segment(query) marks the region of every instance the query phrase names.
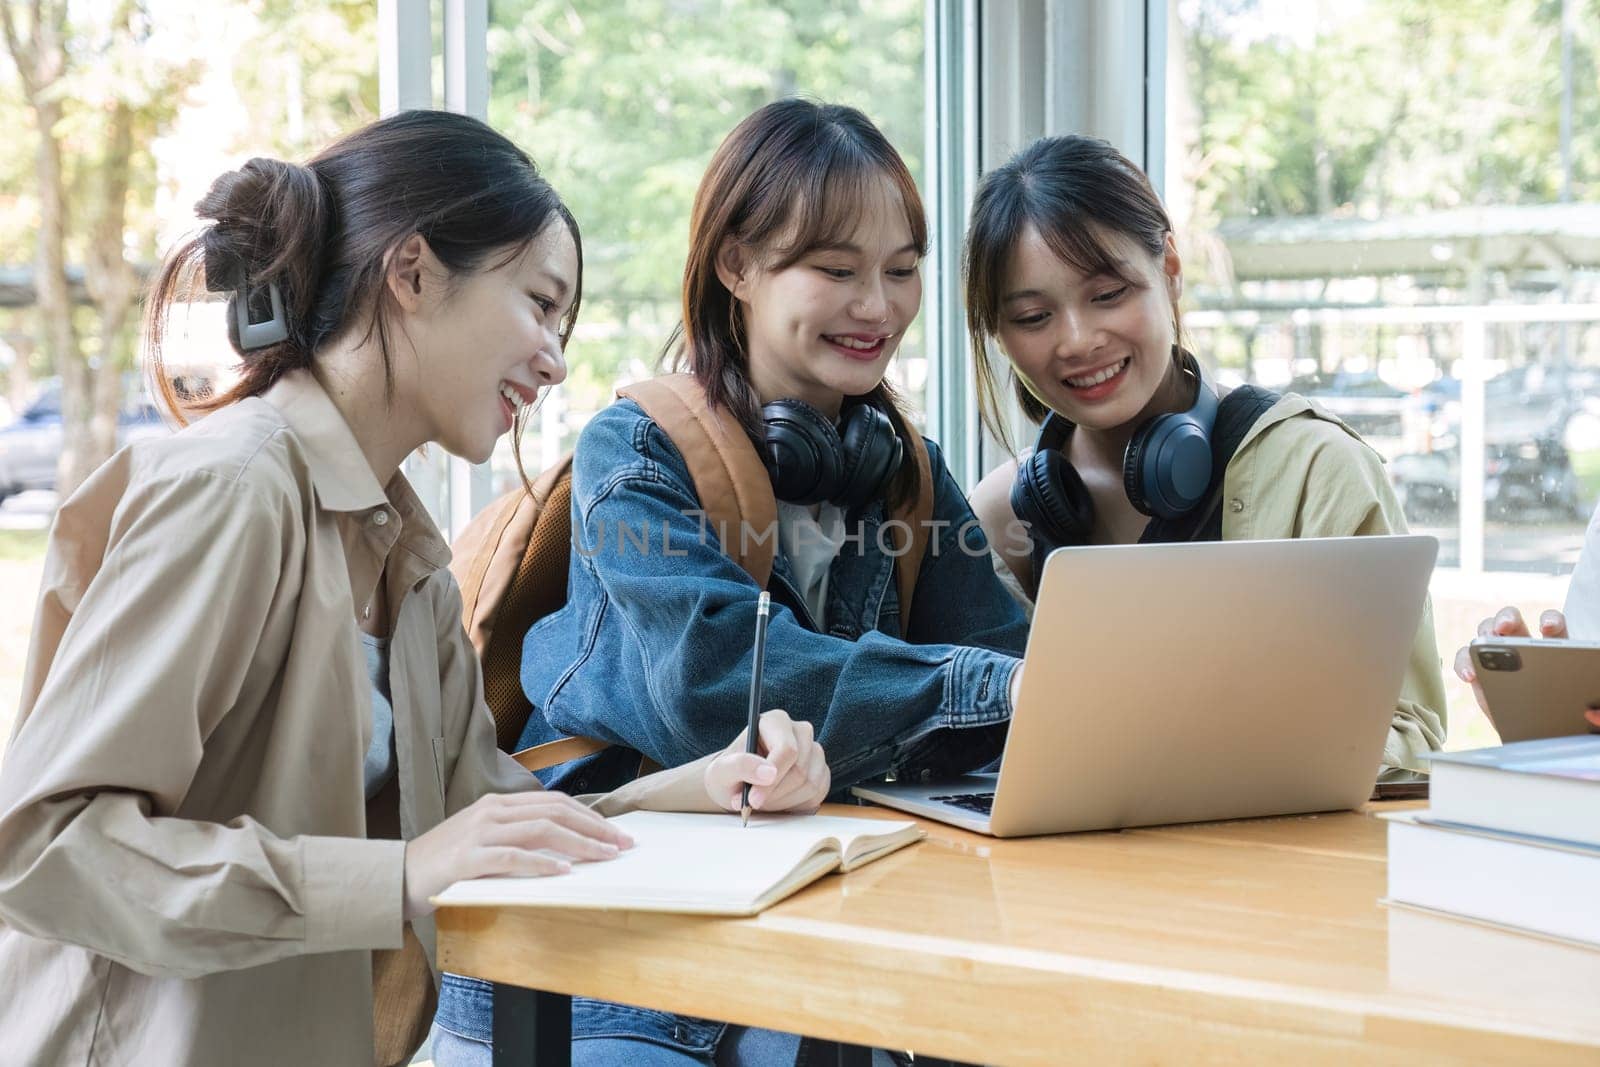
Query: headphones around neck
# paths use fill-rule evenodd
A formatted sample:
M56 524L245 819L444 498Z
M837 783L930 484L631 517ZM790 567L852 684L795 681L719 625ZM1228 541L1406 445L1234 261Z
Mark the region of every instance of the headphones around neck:
M796 399L780 399L761 408L765 426L762 457L778 500L805 505L828 502L853 511L879 498L904 461L904 447L887 415L870 402L859 402L845 409L840 427L812 406Z
M1197 381L1195 403L1185 412L1156 415L1136 429L1124 452L1123 483L1130 502L1143 514L1173 520L1190 512L1205 499L1212 478L1212 433L1220 401L1193 355L1174 348L1182 370ZM1020 464L1010 498L1016 517L1027 524L1036 547L1082 544L1089 540L1094 524L1094 508L1089 492L1062 450L1076 425L1053 411L1043 423L1035 452Z

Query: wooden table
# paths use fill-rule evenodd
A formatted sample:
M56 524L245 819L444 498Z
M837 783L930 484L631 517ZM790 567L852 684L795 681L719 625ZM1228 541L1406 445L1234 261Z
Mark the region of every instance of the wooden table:
M1002 841L927 822L928 840L845 876L831 876L752 919L714 919L642 913L504 908L441 910L438 953L443 969L558 994L579 995L968 1062L994 1064L1467 1062L1600 1064L1600 952L1384 906L1385 824L1366 813L1345 813ZM560 998L541 998L552 1039L564 1043ZM874 809L839 807L833 813L897 817Z

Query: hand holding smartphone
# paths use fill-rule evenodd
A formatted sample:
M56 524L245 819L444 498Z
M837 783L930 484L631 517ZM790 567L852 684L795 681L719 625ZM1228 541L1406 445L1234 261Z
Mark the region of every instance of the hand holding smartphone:
M1595 732L1584 711L1600 705L1600 643L1532 637L1477 637L1468 648L1488 714L1503 743Z

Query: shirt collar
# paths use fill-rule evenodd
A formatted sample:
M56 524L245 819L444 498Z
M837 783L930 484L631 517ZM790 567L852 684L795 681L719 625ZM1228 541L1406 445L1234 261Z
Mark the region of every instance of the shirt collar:
M301 444L320 506L335 512L362 512L391 507L400 521L399 544L434 569L448 566L451 556L448 546L404 475L397 472L387 486L380 486L353 432L319 381L307 369L290 370L263 394L263 399L274 406Z
M304 447L308 465L321 507L335 511L356 511L367 510L387 503L387 498L351 429L318 380L308 370L298 369L287 372L263 394L263 399L276 408Z
M1312 399L1293 393L1285 393L1257 419L1255 423L1241 440L1235 451L1236 456L1273 426L1298 416L1306 414L1338 426L1355 439L1366 443L1360 435L1340 418Z

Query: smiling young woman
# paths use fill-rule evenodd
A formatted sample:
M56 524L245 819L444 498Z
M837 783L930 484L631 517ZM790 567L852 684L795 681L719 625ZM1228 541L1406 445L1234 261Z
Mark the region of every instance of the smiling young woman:
M1041 427L1036 447L988 474L973 492L973 504L997 552L995 565L1021 603L1030 605L1042 559L1061 545L1342 536L1404 532L1404 519L1378 456L1353 430L1303 397L1245 387L1229 392L1216 388L1199 358L1184 348L1178 307L1183 285L1182 265L1168 216L1145 175L1108 143L1084 136L1041 138L985 177L974 200L965 253L967 312L985 422L1004 441L997 372L988 353L993 341L1014 371L1015 395L1024 413ZM1430 611L1419 628L1383 758L1385 774L1417 771L1445 739L1445 700Z
M259 158L217 180L197 210L210 223L167 261L150 302L150 347L157 380L165 316L196 282L231 295L228 340L241 360L238 386L199 405L208 415L177 433L124 448L62 504L50 540L20 713L0 776L0 1019L9 1059L29 1063L361 1063L409 1061L422 1035L373 1032L374 951L432 944L431 897L459 878L560 873L571 861L612 859L631 843L603 817L633 808L722 811L744 782L756 783L775 807L815 807L827 787L822 752L779 711L761 724L770 756L746 755L741 741L587 803L550 791L499 750L444 542L398 468L424 442L481 462L541 390L559 384L582 281L578 226L526 154L479 121L440 112L406 112L348 135L303 166Z
M975 518L932 443L920 440L883 375L920 309L926 223L920 198L902 158L860 111L793 99L770 104L741 121L715 153L695 199L684 279L680 359L712 413L747 440L752 470L765 460L777 505L765 695L827 747L833 784L843 788L894 770L910 776L963 771L987 763L1000 753L1024 637L1024 619L995 577ZM607 739L612 748L552 770L551 784L613 784L636 768L641 754L666 767L700 758L744 718L752 655L750 633L759 586L702 526L703 512L688 465L668 434L637 402L624 399L591 418L576 447L572 483L575 548L566 607L534 626L524 651L522 685L534 707L522 745L576 735ZM579 1000L574 1005L574 1064L794 1063L796 1037ZM491 1023L487 991L451 977L442 992L440 1015L464 1041L440 1067L486 1062ZM901 558L885 527L927 493L929 537L921 556ZM647 531L663 552L641 551L605 531ZM902 604L899 567L912 569L915 597Z

